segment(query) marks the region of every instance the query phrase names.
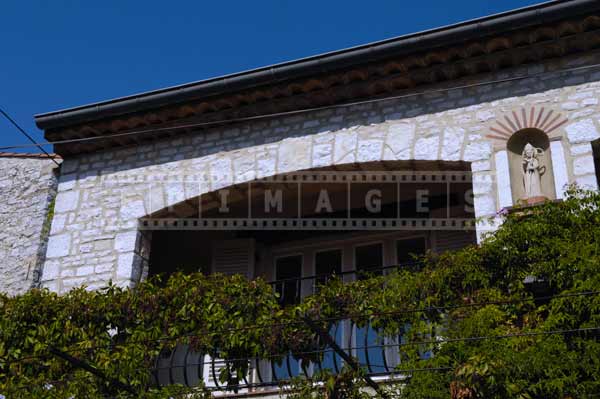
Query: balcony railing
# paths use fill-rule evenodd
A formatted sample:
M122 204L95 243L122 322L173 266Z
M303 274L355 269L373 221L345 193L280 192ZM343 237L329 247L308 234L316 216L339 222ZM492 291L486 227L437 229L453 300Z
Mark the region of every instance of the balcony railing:
M218 391L249 391L271 386L278 386L294 377L302 376L309 378L321 370L328 370L335 374L343 368L344 361L330 346L321 346L320 350L312 353L321 355L316 362L305 363L291 355L268 359L223 359L192 351L188 345L179 345L172 351L165 352L157 359L154 371L155 382L159 385L179 384L190 387L198 386L202 382L210 389ZM329 333L339 347L357 359L370 377L383 377L391 375L400 363L399 345L403 339L402 330L395 336L385 336L375 329L368 323L360 328L347 318L332 324ZM270 283L276 291L280 293L281 304L299 303L303 292L315 292L319 286L335 276L345 281L366 278L387 273L394 270L417 270L422 266L418 263L398 265L362 270L347 271L336 274L322 275L278 280ZM220 382L219 377L221 372L225 367L231 370L233 363L246 362L249 372L239 377L235 386ZM428 352L423 351L423 356L429 356Z
M346 282L368 278L400 270L418 271L422 266L422 262L413 262L400 265L387 266L345 271L335 273L315 275L303 277L280 279L269 282L269 283L279 295L279 300L283 305L299 303L304 293L316 293L319 286L334 278L339 278ZM289 297L290 293L293 293L293 297Z

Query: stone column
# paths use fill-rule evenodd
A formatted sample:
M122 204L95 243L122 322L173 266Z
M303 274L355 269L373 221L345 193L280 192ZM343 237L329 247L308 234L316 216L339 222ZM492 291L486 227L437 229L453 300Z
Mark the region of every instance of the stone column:
M497 189L498 192L499 208L504 208L513 206L511 185L508 158L508 154L506 150L503 150L496 152L495 157L496 179Z
M552 141L550 144L551 159L553 171L555 189L556 191L556 198L561 200L564 196L564 189L567 184L568 186L568 173L567 166L564 153L564 149L561 141Z

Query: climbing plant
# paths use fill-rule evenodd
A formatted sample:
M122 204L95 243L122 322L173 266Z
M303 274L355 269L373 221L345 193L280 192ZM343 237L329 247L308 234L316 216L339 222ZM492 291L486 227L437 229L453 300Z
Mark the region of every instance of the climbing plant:
M572 189L565 200L509 212L499 230L487 237L482 244L451 253L424 256L418 270L399 269L385 276L373 276L347 284L335 278L297 305L281 307L272 286L259 279L250 282L239 276L176 274L166 280L152 279L129 290L110 285L100 290L75 289L63 295L37 289L16 297L0 295L0 393L7 397L90 398L121 397L160 398L184 395L210 397L209 388L156 387L151 376L157 356L180 344L189 344L194 350L221 358L233 359L262 358L276 360L290 352L303 363L318 360L323 344L305 321L307 317L326 331L335 320L350 319L359 327L369 323L381 336L403 336L395 347L401 359L392 383L381 388L389 398L584 398L600 393L600 244L600 194ZM291 397L363 398L377 395L364 383L364 371L346 367L337 375L326 372L292 380L281 391ZM222 383L234 389L248 370L248 361L236 360L219 375Z

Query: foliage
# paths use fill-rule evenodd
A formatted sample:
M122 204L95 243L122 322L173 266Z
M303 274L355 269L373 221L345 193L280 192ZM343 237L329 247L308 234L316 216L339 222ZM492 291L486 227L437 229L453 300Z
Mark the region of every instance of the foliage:
M400 270L392 274L345 283L335 278L299 305L281 308L271 286L261 280L247 281L239 276L174 275L167 281L152 280L139 284L133 291L111 285L99 291L77 289L60 296L45 290L34 290L17 297L0 296L0 392L8 397L92 398L133 396L115 385L50 354L53 347L84 361L136 391L134 396L148 398L174 396L184 391L182 387L155 388L150 371L160 351L188 342L194 349L221 358L273 358L275 354L292 353L303 361L316 360L321 345L300 317L307 315L327 330L332 317L350 319L361 327L368 322L384 336L405 335L399 349L402 361L397 370L404 378L395 398L584 398L600 393L600 347L598 330L572 331L600 326L600 295L572 295L600 290L600 194L572 189L565 201L545 204L509 214L501 228L482 243L456 252L424 257L421 270ZM360 399L366 394L360 373L347 368L336 377L327 373L292 382L294 398L318 397ZM248 362L236 361L233 372L221 374L222 380L235 387L238 376L247 372ZM200 398L208 391L200 388L194 392ZM435 356L423 358L424 350Z

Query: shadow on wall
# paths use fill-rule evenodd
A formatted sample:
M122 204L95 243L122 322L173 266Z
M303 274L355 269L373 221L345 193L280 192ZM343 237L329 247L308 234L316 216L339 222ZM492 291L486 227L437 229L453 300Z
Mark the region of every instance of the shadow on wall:
M593 142L592 143L593 156L595 168L596 177L597 181L597 186L600 190L600 139L598 139Z
M449 91L442 93L419 94L403 99L394 99L373 103L343 107L332 110L314 111L291 116L269 118L265 120L245 122L186 133L174 138L161 140L158 150L171 152L171 156L164 156L141 160L137 156L146 150L151 151L154 147L155 143L141 144L118 149L113 149L79 156L83 161L102 163L104 153L114 152L115 156L107 165L88 170L84 174L101 176L138 167L199 158L225 151L233 151L245 148L273 143L289 138L301 137L359 127L367 128L374 124L383 123L387 120L399 120L434 114L482 103L487 103L517 96L525 96L560 88L565 86L565 81L571 75L567 72L554 79L544 79L542 83L523 84L519 81L497 83L489 86L455 89L451 88L463 85L476 84L510 76L522 76L528 74L528 66L500 72L483 75L476 80L472 78L466 78L428 87L427 90L439 90L447 87ZM206 141L195 146L191 138L199 135L214 137L214 144L208 145ZM76 167L70 167L61 178L61 183L76 179ZM411 94L411 90L403 90L388 94L392 96ZM578 78L584 77L582 83L592 81L590 74L578 74ZM188 118L177 120L182 124L199 122ZM184 151L174 149L187 145L192 146ZM591 64L595 59L585 60ZM564 62L568 63L570 59L565 57ZM321 122L312 124L312 120ZM374 115L376 109L381 110ZM594 57L600 59L600 54Z

